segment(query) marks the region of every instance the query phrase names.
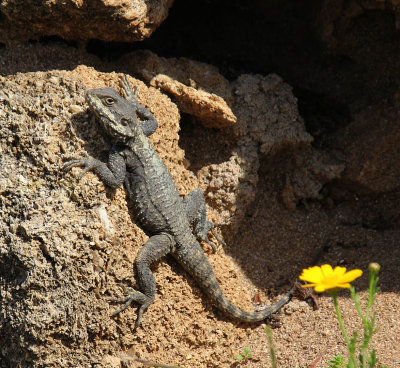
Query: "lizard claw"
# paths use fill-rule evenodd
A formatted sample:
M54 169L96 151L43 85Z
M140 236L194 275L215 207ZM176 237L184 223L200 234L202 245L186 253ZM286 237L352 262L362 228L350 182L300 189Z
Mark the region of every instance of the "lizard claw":
M133 89L126 75L120 78L121 93L123 97L135 105L138 104L137 98L138 94L138 88Z
M218 224L212 223L212 228L211 226L210 230L212 234L216 239L218 244L225 246L226 244L224 240L215 232L215 227L219 225L216 225ZM216 248L214 244L215 249L215 253L217 248Z
M216 253L218 249L216 245L211 241L207 239L208 240L205 240L207 244L209 244L212 249L214 253Z
M148 307L152 303L152 299L147 296L140 291L134 290L129 295L124 298L113 298L109 300L116 302L124 303L123 305L114 311L111 315L111 317L114 317L129 307L132 302L135 302L141 305L138 312L138 316L136 321L134 331L140 326L143 314Z
M82 171L78 177L78 181L79 180L89 171L93 169L97 166L97 160L91 157L86 157L88 158L78 158L67 161L64 165L62 169L63 172L66 172L70 170L74 167L84 167L83 171Z
M201 240L205 241L206 243L210 245L214 253L218 253L217 252L220 247L220 245L226 245L219 235L215 232L215 228L216 224L212 222L207 221L208 226L208 230L203 231L202 233L198 234ZM207 235L210 231L217 241L218 247L215 243L208 239Z

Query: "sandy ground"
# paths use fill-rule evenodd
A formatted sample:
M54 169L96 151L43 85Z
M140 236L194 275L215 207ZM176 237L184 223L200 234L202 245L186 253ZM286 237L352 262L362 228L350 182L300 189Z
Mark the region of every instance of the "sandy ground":
M375 308L379 330L372 342L382 363L390 367L400 366L400 351L398 347L398 339L400 328L398 321L399 311L399 273L396 266L399 253L397 242L398 232L368 230L357 224L345 222L346 214L354 211L354 203L347 203L328 210L314 205L297 211L290 215L260 187L260 200L255 209L257 215L246 221L240 239L231 249L238 264L253 283L257 285L264 276L267 269L269 282L276 284L277 280L285 280L288 274L294 279L298 276L302 268L308 267L323 244L327 244L330 248L320 256L318 264L343 265L349 269L360 268L365 272L362 278L354 284L361 293L361 300L366 299L367 266L370 261L377 261L382 267L380 284L382 290L377 298ZM321 354L321 360L315 367L326 367L329 360L338 353L345 354L346 348L335 315L334 309L329 296L321 295L318 299L318 309L314 310L303 301L295 299L284 308L281 316L280 327L273 330L277 351L278 367L308 367ZM255 361L242 364L249 367L260 367L269 366L269 359L263 330L259 326L249 338L247 344L254 353ZM339 301L347 328L350 333L355 329L362 331L360 322L348 292L344 291L340 295ZM240 250L248 247L250 253L258 260L252 264Z
M400 333L399 313L400 301L398 296L400 276L398 265L400 250L398 246L399 232L395 227L384 230L380 228L383 223L381 215L395 209L397 201L396 194L386 195L376 198L350 196L345 200L336 203L329 196L321 201L304 202L291 213L285 208L279 198L280 185L276 180L276 164L264 159L260 169L260 179L254 204L250 207L237 235L223 248L224 256L229 256L230 266L219 259L214 266L219 275L227 273L239 275L232 289L225 289L229 295L238 296L238 285L245 285L247 298L254 299L260 295L273 295L284 292L300 274L303 268L311 266L317 257L317 264L341 265L351 269L358 268L364 271L364 275L353 284L361 295L361 300L365 302L368 277L368 263L377 262L381 265L380 280L381 291L378 295L375 305L377 332L371 344L376 350L381 364L390 367L400 366L400 351L398 344ZM329 359L338 354L346 355L346 348L329 295L322 294L317 296L317 307L316 311L304 301L294 298L280 313L278 327L273 329L273 333L279 367L311 367L316 358L321 358L315 367L327 367ZM262 326L250 328L241 325L242 331L246 332L246 339L232 349L232 357L248 346L253 354L253 359L236 364L246 367L269 367L270 363L266 337ZM339 300L345 324L350 335L355 330L362 334L361 324L348 291L342 291ZM206 366L237 366L227 362L214 364L209 362ZM193 136L186 137L184 128L183 141L192 140ZM213 259L219 256L210 255Z

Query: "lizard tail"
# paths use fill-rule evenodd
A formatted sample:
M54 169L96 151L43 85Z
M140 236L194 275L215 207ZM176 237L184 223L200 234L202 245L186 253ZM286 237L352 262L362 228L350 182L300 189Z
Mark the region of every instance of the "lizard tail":
M240 321L249 322L258 322L263 320L280 309L284 305L289 302L292 296L292 291L290 291L278 301L257 312L245 312L231 303L228 298L224 295L219 283L211 266L201 247L197 242L196 246L178 248L173 254L173 255L185 269L195 280L201 288L210 298L218 309L220 309L223 313Z

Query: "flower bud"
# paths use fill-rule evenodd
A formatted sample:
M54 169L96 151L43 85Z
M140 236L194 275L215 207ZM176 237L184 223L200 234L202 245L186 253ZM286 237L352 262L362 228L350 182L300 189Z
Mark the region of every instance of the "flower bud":
M371 262L373 263L370 263L368 267L369 271L369 272L377 274L380 270L381 266L377 263L375 262Z

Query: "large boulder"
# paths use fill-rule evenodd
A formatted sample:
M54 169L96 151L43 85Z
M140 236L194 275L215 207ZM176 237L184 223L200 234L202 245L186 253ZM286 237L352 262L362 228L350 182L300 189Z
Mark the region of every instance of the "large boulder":
M58 36L68 40L81 40L98 39L106 41L117 41L122 42L139 41L149 37L168 15L168 11L174 0L136 0L132 1L120 0L107 0L91 1L73 0L69 1L57 0L47 1L21 0L0 1L0 41L7 44L35 39L45 36Z

